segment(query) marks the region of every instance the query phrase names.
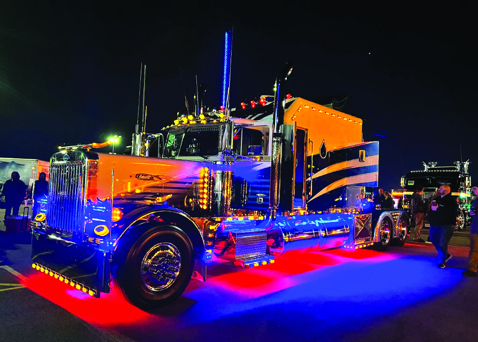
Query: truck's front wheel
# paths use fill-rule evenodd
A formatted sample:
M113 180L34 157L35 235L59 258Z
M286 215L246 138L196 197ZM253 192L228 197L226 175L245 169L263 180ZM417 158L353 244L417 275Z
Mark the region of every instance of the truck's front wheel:
M137 306L144 309L151 309L169 304L183 293L190 281L194 266L193 248L190 239L183 233L171 227L159 230L149 231L143 234L129 250L123 264L119 265L114 281L128 301Z

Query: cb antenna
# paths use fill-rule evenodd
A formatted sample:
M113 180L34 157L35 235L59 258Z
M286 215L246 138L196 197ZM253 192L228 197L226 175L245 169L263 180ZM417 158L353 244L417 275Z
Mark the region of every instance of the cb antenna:
M186 92L184 84L182 75L182 71L180 66L179 64L179 68L180 74L181 82L184 94L185 103L186 111L187 109L187 114L190 114L189 105L186 94Z

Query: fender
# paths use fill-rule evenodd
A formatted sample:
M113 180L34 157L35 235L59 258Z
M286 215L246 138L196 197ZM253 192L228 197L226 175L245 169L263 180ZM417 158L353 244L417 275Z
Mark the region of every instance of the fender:
M114 251L121 248L124 244L129 245L130 240L134 240L147 231L155 227L170 225L174 226L190 238L193 245L195 258L200 260L205 250L205 244L202 231L193 219L186 213L176 208L167 206L152 206L151 205L138 207L126 213L120 221L116 224L116 228L121 232L114 243Z

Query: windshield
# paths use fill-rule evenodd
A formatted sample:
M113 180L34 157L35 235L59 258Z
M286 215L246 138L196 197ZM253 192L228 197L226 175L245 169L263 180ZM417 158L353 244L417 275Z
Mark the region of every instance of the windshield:
M183 156L200 156L204 157L217 155L219 152L220 141L219 143L219 131L220 127L208 127L196 128L197 127L184 130L169 132L163 157L168 158L177 158Z

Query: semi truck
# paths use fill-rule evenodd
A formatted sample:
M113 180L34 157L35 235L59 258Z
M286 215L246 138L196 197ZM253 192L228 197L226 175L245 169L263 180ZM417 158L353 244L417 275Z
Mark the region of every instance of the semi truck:
M403 191L403 209L410 213L411 198L415 190L424 190L422 196L425 202L429 202L441 185L449 185L451 189L451 195L458 201L458 209L456 219L456 229L463 230L472 218L469 214L472 197L471 189L472 185L469 170L470 160L466 161L456 161L451 165L439 166L437 162L430 162L422 161L424 169L410 171L401 178L401 184Z
M50 162L50 185L47 211L38 215L32 223L32 267L95 297L110 292L113 283L129 302L143 309L155 308L172 302L182 294L192 277L207 281L207 265L216 258L228 260L232 266L245 268L266 267L287 251L299 249L321 250L335 248L357 249L371 247L384 250L392 243L404 245L409 221L406 211L380 211L364 209L364 188L378 186L378 142L364 142L362 136L362 119L299 97L286 96L284 87L291 70L288 65L277 78L274 96L264 96L242 109L201 112L181 116L159 133L149 134L141 131L133 134L132 155L119 155L96 152L93 144L66 146L52 156ZM154 139L164 141L157 156L150 155L149 147Z

